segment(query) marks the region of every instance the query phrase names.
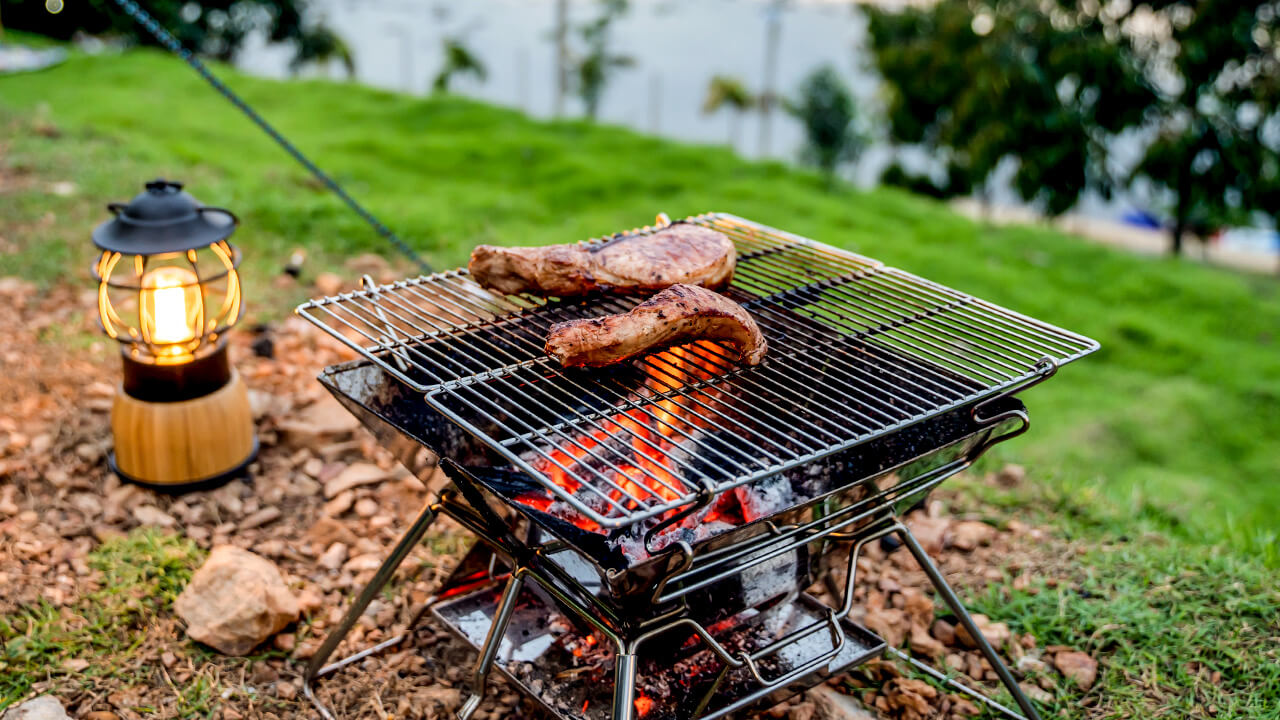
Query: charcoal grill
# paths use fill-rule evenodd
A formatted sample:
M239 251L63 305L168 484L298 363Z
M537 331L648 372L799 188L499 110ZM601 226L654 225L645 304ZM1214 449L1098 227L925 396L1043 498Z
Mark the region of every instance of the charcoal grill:
M443 469L451 485L431 500L310 662L303 687L325 718L333 716L312 692L315 679L406 640L410 631L329 665L328 658L437 516L447 514L480 540L408 626L428 610L480 652L460 718L473 714L495 667L554 713L564 718L719 718L784 698L875 657L892 653L1012 718L1038 718L1035 710L899 515L992 446L1027 431L1029 416L1015 394L1051 376L1062 365L1098 349L1096 342L852 253L723 213L679 220L714 228L735 241L739 266L727 295L751 311L771 345L765 363L751 369L734 363L735 354L715 341L691 343L606 369L562 369L541 350L551 323L625 311L643 299L602 295L573 299L494 295L457 270L306 302L297 312L358 352L361 359L326 369L321 382L415 473ZM1022 713L955 682L852 622L856 559L865 543L893 534L909 549L997 673ZM831 606L806 593L840 546L849 547L845 579ZM662 215L655 224L588 243L653 232L671 222Z

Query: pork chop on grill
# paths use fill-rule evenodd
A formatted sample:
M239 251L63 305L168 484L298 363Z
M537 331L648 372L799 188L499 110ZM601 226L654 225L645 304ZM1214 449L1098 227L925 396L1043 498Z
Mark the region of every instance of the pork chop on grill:
M484 287L506 294L526 292L560 297L577 296L599 290L626 293L635 293L660 290L678 283L719 289L730 282L735 268L736 254L733 242L722 233L700 226L678 223L651 234L627 236L595 246L576 244L535 247L503 247L480 245L473 250L468 266L471 276Z
M551 327L545 348L546 352L565 366L602 366L616 363L653 349L700 340L724 340L736 346L742 362L748 365L760 364L767 351L767 343L755 321L741 305L711 290L686 284L675 284L622 314L560 322Z

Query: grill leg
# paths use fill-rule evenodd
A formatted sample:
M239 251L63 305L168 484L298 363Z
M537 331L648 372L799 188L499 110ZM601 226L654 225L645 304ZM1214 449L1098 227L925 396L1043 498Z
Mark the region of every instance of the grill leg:
M335 720L332 712L315 696L312 685L317 678L378 652L398 644L408 637L423 613L417 613L404 633L326 666L326 661L352 628L367 607L392 577L409 553L420 541L437 516L439 505L429 502L423 506L421 513L350 607L337 627L333 629L310 660L303 676L303 692L325 720Z
M635 689L637 666L637 657L635 653L636 648L632 646L626 654L621 652L616 656L615 685L612 716L612 720L633 720L635 713Z
M924 549L910 531L904 528L898 533L938 592L977 644L980 651L988 661L1025 715L1025 720L1041 720L1039 715L999 655L982 634L969 613ZM1008 710L978 694L980 699L1014 717L1019 717Z
M516 605L518 596L523 584L523 575L518 571L512 574L504 591L492 624L488 632L481 654L473 671L471 681L471 694L457 713L458 720L468 720L478 707L484 696L488 677Z

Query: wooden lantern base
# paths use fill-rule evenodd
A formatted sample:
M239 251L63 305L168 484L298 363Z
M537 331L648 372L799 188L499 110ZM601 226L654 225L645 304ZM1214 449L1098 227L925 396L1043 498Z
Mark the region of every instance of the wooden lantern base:
M232 371L230 379L225 385L201 397L174 402L155 402L137 399L119 387L113 404L112 423L115 449L110 458L111 468L125 480L168 492L178 492L220 485L235 477L245 474L258 449L247 389L239 374Z

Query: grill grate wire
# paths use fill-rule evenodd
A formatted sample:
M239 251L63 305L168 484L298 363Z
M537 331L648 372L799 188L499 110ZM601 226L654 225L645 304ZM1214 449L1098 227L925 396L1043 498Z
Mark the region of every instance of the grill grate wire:
M738 268L727 295L751 311L771 345L764 364L748 369L734 363L735 353L716 342L703 341L648 355L609 369L562 369L542 351L549 326L563 320L625 312L644 297L595 296L579 301L496 295L480 287L459 269L307 302L297 312L420 393L431 406L473 434L582 515L605 528L620 528L690 505L706 497L801 465L949 410L1005 392L1037 377L1046 359L1058 366L1098 349L1094 341L863 257L727 214L708 214L685 219L726 233L738 248ZM659 226L614 235L655 232Z

